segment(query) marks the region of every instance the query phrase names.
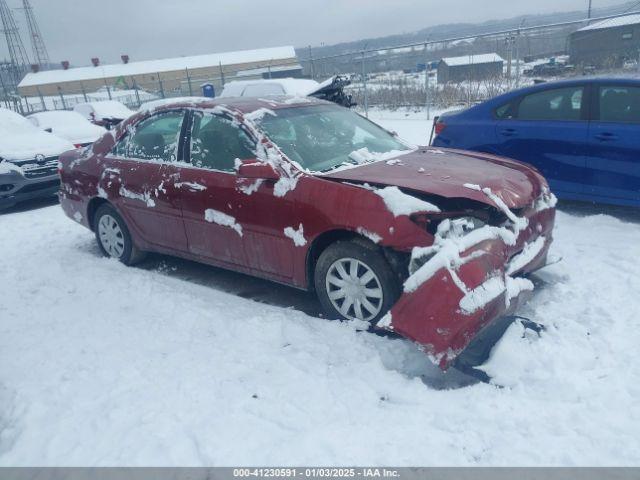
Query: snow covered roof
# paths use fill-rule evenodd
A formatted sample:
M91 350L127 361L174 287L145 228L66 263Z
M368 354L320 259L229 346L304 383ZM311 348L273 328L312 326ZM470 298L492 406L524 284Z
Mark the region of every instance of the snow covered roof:
M120 102L113 100L106 100L104 101L97 101L78 104L74 106L74 111L79 113L88 117L92 112L97 120L113 118L118 119L125 119L134 114L135 113Z
M588 25L578 30L579 32L583 31L587 31L618 27L623 26L633 25L640 24L640 14L633 14L631 15L622 16L605 20Z
M292 46L219 53L213 54L134 62L126 64L117 64L103 65L96 67L91 66L74 68L66 70L51 70L34 73L28 73L20 83L18 87L24 87L60 83L74 81L90 80L134 75L153 74L160 72L202 68L221 65L231 65L274 60L296 58L296 53Z
M275 95L284 95L305 96L311 92L316 91L319 85L317 81L307 79L284 78L280 79L269 79L233 81L226 83L220 97L237 97L246 96L257 97Z
M500 62L504 62L504 59L499 55L495 53L491 53L489 54L468 55L457 57L452 57L444 58L440 60L449 66L459 66L464 65L483 64Z

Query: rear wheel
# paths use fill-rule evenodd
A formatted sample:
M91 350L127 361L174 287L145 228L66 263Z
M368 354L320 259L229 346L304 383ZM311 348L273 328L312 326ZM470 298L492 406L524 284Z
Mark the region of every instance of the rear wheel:
M320 256L316 265L314 282L318 298L327 315L331 318L366 321L375 324L393 305L399 296L400 290L399 282L379 248L365 241L355 240L353 241L339 241L328 247Z
M141 251L134 245L128 228L125 222L115 209L111 205L103 204L96 212L94 219L94 228L97 241L102 252L105 256L116 258L126 265L133 265L139 262L145 257L145 253Z

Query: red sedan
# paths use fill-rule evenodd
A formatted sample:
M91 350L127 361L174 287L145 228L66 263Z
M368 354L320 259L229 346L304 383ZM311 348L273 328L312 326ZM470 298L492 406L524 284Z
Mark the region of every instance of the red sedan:
M254 275L315 292L330 318L365 321L416 341L436 364L446 369L473 340L511 312L534 286L525 276L544 265L552 238L555 200L542 176L533 167L505 159L475 153L410 146L389 132L349 110L323 101L283 97L271 99L223 99L166 104L136 114L86 149L66 153L60 158L61 205L68 216L94 231L102 252L129 265L140 261L146 251L174 255Z

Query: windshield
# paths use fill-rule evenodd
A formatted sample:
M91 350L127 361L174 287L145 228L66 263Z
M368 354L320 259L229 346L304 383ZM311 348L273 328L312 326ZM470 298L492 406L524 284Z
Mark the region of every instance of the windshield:
M380 159L386 154L388 158L409 151L410 147L382 128L350 110L334 105L316 105L310 106L278 109L275 115L264 115L259 123L266 135L292 160L296 161L304 168L311 171L328 171L344 165L352 165Z

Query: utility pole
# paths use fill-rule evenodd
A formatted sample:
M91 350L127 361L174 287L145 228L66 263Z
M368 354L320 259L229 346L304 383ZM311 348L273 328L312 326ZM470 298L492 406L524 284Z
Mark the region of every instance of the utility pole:
M430 107L431 103L430 92L429 87L430 89L430 82L429 78L430 68L429 56L427 51L428 45L426 42L424 45L425 76L425 99L427 114L427 120L430 120Z
M366 68L365 64L366 46L362 51L362 74L364 101L365 116L368 118L368 100L367 83Z
M519 88L520 84L520 78L521 74L520 69L521 69L520 58L520 52L521 28L525 25L526 17L520 24L520 28L518 29L516 38L515 39L515 48L516 70L516 88Z
M6 39L10 60L10 78L13 83L9 86L16 89L29 65L29 60L13 16L5 0L0 0L0 17L4 34Z
M50 62L48 53L43 39L31 6L29 0L23 0L23 6L31 39L34 56L34 61L42 68L48 67Z
M510 33L505 39L505 43L507 51L507 77L510 85L512 75L512 66L513 52L514 36Z
M309 45L308 48L309 58L311 70L311 73L312 79L315 79L315 69L313 57L311 47L311 45Z
M591 19L592 15L592 0L589 0L588 3L588 13L587 18L590 19Z

